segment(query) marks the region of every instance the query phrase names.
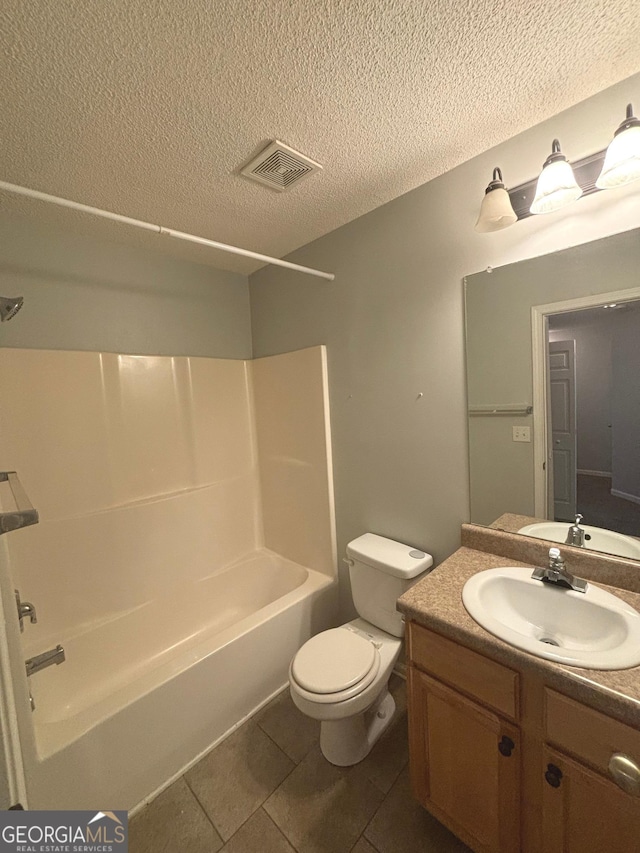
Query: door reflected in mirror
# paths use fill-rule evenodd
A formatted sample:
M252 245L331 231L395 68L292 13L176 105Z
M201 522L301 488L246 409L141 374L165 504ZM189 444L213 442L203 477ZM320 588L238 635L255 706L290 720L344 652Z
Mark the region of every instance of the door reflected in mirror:
M581 246L467 277L465 283L471 510L471 521L517 531L526 524L547 519L565 522L567 533L578 512L584 516L582 524L640 538L640 236L638 229ZM593 535L584 544L613 553L617 552L614 539Z
M640 303L632 300L549 316L548 328L549 405L551 424L551 469L553 502L548 515L558 521L572 522L579 512L588 524L630 535L640 535L640 468L638 443L640 420Z

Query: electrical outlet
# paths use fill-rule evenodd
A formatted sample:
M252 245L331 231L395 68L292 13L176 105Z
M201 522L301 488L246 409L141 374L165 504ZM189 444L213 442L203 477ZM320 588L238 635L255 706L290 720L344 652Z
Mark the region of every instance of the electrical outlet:
M530 431L530 426L522 426L518 427L514 426L512 428L512 440L515 442L531 442Z

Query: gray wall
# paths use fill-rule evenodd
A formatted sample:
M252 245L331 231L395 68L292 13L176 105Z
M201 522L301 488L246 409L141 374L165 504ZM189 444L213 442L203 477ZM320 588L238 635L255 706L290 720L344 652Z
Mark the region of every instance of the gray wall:
M613 385L612 492L620 496L630 498L640 504L640 442L638 436L640 420L640 355L639 312L630 312L620 316L616 335L613 346L613 367L614 381Z
M37 227L24 218L10 222L3 221L0 230L0 294L7 296L23 295L26 303L15 318L0 326L0 346L51 349L111 351L131 354L186 355L237 358L251 357L248 281L245 276L175 259L158 253Z
M347 225L293 253L289 259L336 273L336 281L328 284L267 267L250 277L254 353L259 356L320 343L327 344L329 372L339 554L351 538L369 530L425 548L440 562L458 546L460 523L470 518L464 349L463 277L467 274L560 249L640 225L640 205L630 189L594 195L579 201L574 210L529 219L497 234L477 235L473 229L483 192L497 164L511 186L536 176L555 136L562 138L564 150L579 158L606 146L626 103L637 93L638 75ZM351 609L344 582L344 611Z

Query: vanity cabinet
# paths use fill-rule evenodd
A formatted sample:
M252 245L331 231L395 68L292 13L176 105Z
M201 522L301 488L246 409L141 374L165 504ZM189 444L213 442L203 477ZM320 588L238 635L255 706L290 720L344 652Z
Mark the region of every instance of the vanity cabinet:
M640 732L553 690L544 687L544 737L543 758L544 780L542 802L542 833L544 853L626 853L640 849L640 780L629 774L629 767L640 766ZM635 796L623 789L622 785L635 789Z
M542 808L542 825L543 853L629 853L640 849L640 800L625 793L612 781L563 754L545 746L543 752L545 771L545 778Z
M408 693L411 770L413 792L418 801L477 853L630 853L640 849L640 798L633 779L623 779L628 769L640 764L640 731L557 692L529 673L521 673L412 622L408 626ZM620 784L632 788L630 794Z
M418 801L467 844L480 853L520 853L520 732L518 726L506 718L517 716L517 673L415 625L409 632L409 656L413 662L429 663L424 668L437 677L433 677L412 664L408 671L409 722L412 786Z

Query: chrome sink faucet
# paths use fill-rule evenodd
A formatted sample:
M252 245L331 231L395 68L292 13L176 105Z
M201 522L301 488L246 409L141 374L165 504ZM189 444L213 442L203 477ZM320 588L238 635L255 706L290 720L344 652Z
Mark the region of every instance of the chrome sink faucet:
M586 580L574 577L566 568L566 564L558 548L554 547L549 549L549 564L548 568L536 568L531 576L534 579L547 583L553 584L559 587L566 588L579 592L585 593L588 585Z
M575 522L569 528L565 544L581 547L584 547L585 539L585 530L579 525L583 518L582 514L577 514L575 517Z

